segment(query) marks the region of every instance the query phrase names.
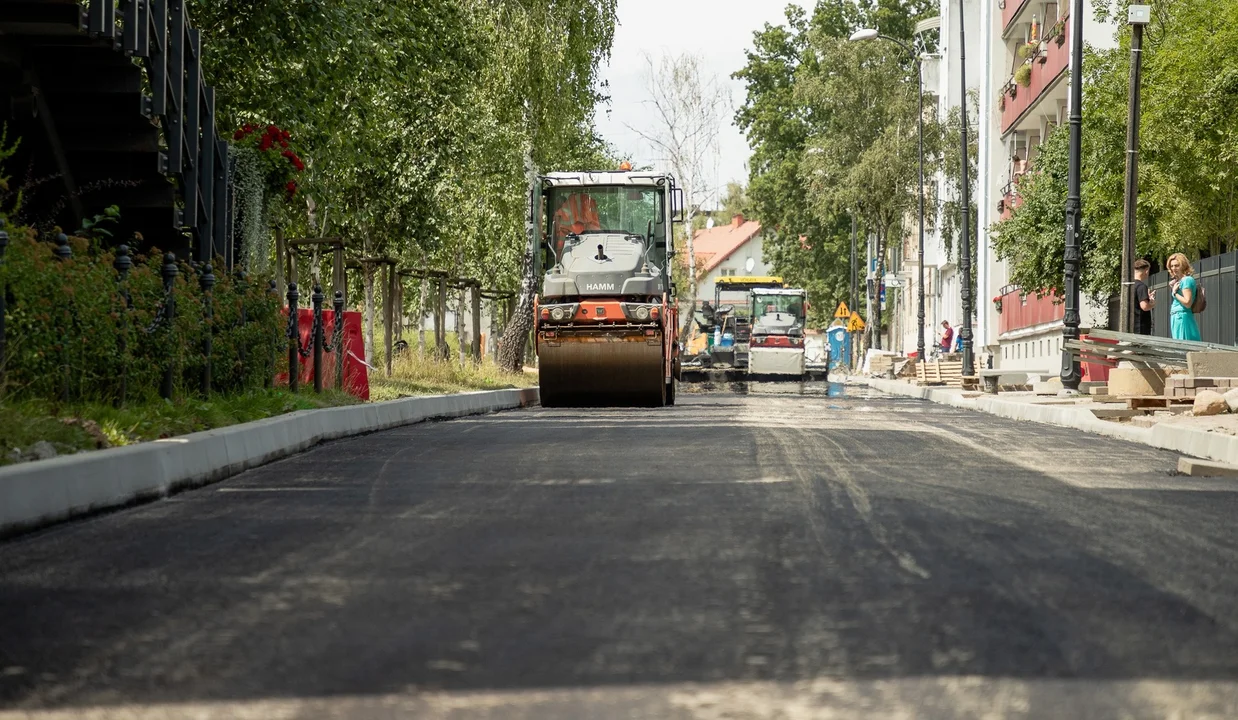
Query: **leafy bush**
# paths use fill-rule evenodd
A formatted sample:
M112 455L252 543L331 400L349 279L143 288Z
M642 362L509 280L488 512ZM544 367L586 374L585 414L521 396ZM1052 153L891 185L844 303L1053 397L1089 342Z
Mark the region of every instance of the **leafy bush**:
M115 251L101 249L85 237L68 238L72 256L60 261L54 254L55 245L40 239L30 227L10 230L10 244L0 272L0 285L8 285L6 357L0 359L7 371L0 392L13 398L59 398L66 383L72 399L109 400L119 399L123 377L129 398L140 399L157 395L166 366L172 364L178 392L197 391L206 364L205 339L212 332L212 389L228 393L262 387L278 368L284 322L278 299L267 292L265 280L234 277L220 272L211 295L212 319L206 320L205 299L198 270L181 261L173 287L175 314L171 324L160 321L165 295L161 274L163 255L135 256L125 284L118 281Z

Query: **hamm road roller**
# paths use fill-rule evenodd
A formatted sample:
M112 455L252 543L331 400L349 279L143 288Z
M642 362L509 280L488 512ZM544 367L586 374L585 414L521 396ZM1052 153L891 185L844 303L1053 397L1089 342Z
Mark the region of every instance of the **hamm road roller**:
M673 224L678 221L683 194L669 174L634 172L626 164L618 171L554 173L541 177L537 212L535 271L542 288L535 300L535 338L539 361L541 404L548 407L583 406L660 406L674 403L679 359L676 300L671 275Z
M807 303L806 290L795 288L761 288L751 290L751 315L752 321L747 369L750 378L788 379L800 380L807 377L804 340Z

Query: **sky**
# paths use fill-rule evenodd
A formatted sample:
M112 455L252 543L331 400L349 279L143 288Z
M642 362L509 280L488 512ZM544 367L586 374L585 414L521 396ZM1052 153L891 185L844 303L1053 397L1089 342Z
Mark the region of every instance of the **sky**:
M618 0L619 26L616 30L610 63L602 71L601 78L609 83L611 102L599 109L596 119L599 132L622 154L631 156L635 164L658 165L655 153L628 125L652 131L642 105L648 97L644 76L644 55L649 54L656 63L663 55L689 53L699 55L708 69L730 90L730 109L724 113L719 141L720 153L715 187L724 188L728 181L747 183L749 148L740 130L733 123L734 110L745 98L743 83L728 77L745 65L745 50L752 48L752 34L768 23L784 25L787 2L811 9L816 0Z

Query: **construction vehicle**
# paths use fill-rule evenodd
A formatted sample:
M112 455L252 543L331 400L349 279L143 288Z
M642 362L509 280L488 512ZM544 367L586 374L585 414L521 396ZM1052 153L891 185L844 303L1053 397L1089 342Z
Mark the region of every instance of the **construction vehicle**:
M763 288L751 290L751 324L747 369L748 376L754 378L787 379L801 379L806 377L805 344L806 293L804 289L784 288Z
M679 221L683 193L669 174L633 172L625 162L618 171L552 173L542 177L535 198L535 271L542 287L535 299L535 340L539 363L541 403L547 407L592 406L663 406L675 402L675 379L679 371L678 312L671 276L673 224Z
M696 322L703 341L683 363L685 380L692 381L739 380L745 377L749 361L749 344L752 326L751 292L765 288L784 288L783 278L774 276L731 276L718 278L715 282L713 305L705 301L697 314Z

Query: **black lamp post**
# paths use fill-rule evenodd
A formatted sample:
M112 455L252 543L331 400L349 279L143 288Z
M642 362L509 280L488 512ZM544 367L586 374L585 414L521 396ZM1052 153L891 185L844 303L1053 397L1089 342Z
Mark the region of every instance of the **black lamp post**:
M918 223L919 227L918 250L918 319L917 356L918 362L925 362L925 317L924 259L925 247L924 229L925 201L923 128L923 76L920 56L904 43L894 38L880 34L876 29L860 29L850 36L850 41L861 41L879 38L895 43L910 55L916 64L918 87L918 117L919 173L919 206ZM878 289L883 278L877 278ZM877 302L880 303L879 290Z
M1142 43L1144 27L1149 21L1150 9L1148 5L1131 5L1128 9L1128 22L1132 25L1128 104L1128 117L1124 211L1120 307L1120 331L1127 333L1135 332L1134 318L1137 311L1135 304L1133 269L1136 253L1136 213L1138 193L1138 177Z
M961 295L963 316L963 326L961 330L962 360L962 377L975 377L972 324L974 310L971 283L972 274L970 224L970 189L968 143L967 92L966 74L965 17L963 0L959 1L959 43L961 100L960 104L961 126L961 232L959 265L962 277Z
M1079 339L1080 313L1080 290L1079 281L1081 250L1079 234L1081 215L1081 115L1082 93L1083 25L1084 13L1083 0L1074 0L1071 19L1072 51L1069 129L1070 135L1068 193L1065 215L1064 289L1065 297L1062 364L1060 376L1064 389L1077 392L1081 379L1081 368L1078 359L1067 346Z

